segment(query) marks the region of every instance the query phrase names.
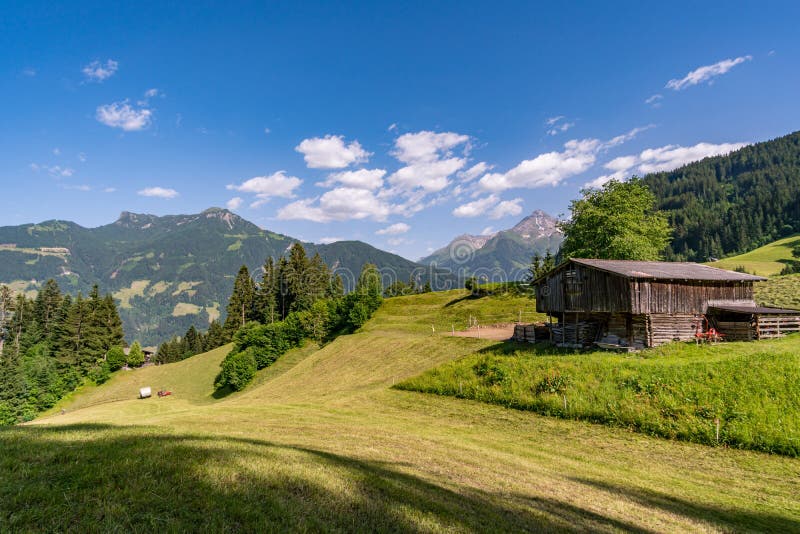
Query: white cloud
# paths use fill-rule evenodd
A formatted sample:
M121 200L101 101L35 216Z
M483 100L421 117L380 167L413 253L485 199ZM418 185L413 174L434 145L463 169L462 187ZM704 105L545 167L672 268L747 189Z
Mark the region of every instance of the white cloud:
M344 241L345 239L341 237L323 237L319 239L319 243L324 244L329 244L341 241Z
M591 168L595 164L598 153L622 144L633 139L640 133L654 127L652 125L638 127L607 141L603 141L596 139L571 140L565 143L563 152L554 151L541 154L531 159L522 161L515 167L504 173L490 173L483 176L479 182L481 188L488 191L497 192L515 188L538 188L548 186L554 186L571 177L581 174Z
M279 210L278 218L284 220L307 220L318 222L370 219L383 222L390 213L390 207L369 190L342 187L331 190L323 194L319 199L305 199L290 203Z
M563 133L575 126L575 122L564 122L552 128L547 131L548 135L553 136Z
M87 160L87 155L84 153L82 152L77 155L77 159L81 162L86 162Z
M87 192L92 190L91 186L83 184L81 185L63 185L63 188L67 190L74 190L78 191Z
M639 172L646 173L673 170L689 163L713 156L725 154L744 147L748 143L729 143L715 144L702 142L693 146L687 147L672 145L643 151L640 156Z
M436 161L442 158L449 158L454 147L466 144L465 150L469 149L469 136L451 132L437 133L429 131L419 131L421 132L403 134L395 140L395 148L393 155L401 162L411 164Z
M138 191L137 194L141 196L161 198L168 199L176 198L179 194L176 190L169 188L157 187L149 187Z
M108 59L104 64L96 60L85 66L82 70L83 73L89 81L101 82L111 77L118 69L118 62L111 59Z
M302 184L302 180L296 177L286 175L285 171L279 171L268 176L260 176L249 179L240 184L230 184L226 186L227 189L245 193L251 193L256 195L257 200L250 205L251 208L256 208L266 203L271 197L292 198L295 196L294 191Z
M396 131L398 128L397 124L395 123L391 123L387 129L388 132Z
M159 95L160 93L158 89L156 88L152 88L145 91L144 96L147 98L153 98Z
M303 154L308 168L337 169L347 167L352 164L366 162L371 154L363 149L357 140L346 145L343 136L327 135L322 138L311 138L303 140L294 150Z
M653 94L645 100L645 104L649 105L654 108L657 108L661 106L661 102L663 99L663 95L659 94Z
M271 133L271 129L267 127L265 127L263 131L264 131L264 134L269 135Z
M36 163L30 163L29 168L35 172L44 171L55 178L70 177L75 173L74 169L67 167L62 167L58 165L52 166L44 165L40 165Z
M120 128L126 131L137 131L145 129L150 125L152 116L152 110L145 108L136 109L126 101L99 106L96 111L96 119L100 122L110 127Z
M105 193L112 193L116 191L116 188L112 187L107 187L102 191Z
M523 161L513 168L505 173L494 173L488 174L481 178L479 184L483 189L497 192L513 188L536 188L555 185L568 178L582 173L589 169L595 162L597 152L601 146L600 141L595 139L585 139L583 140L572 140L565 143L563 152L555 151L541 154L532 159Z
M240 197L234 197L227 201L226 206L229 210L236 210L240 207L244 200Z
M514 198L516 199L501 202L491 210L489 215L490 219L499 219L508 216L516 216L522 213L523 206L519 205L523 202L523 198Z
M677 91L705 82L712 83L714 78L726 73L737 65L752 60L752 56L748 55L730 59L725 59L714 64L700 67L690 72L684 77L680 79L673 79L668 81L665 87Z
M485 162L479 162L468 169L458 173L458 177L462 179L462 181L467 182L471 181L481 176L493 168L493 165L489 165Z
M737 150L747 145L747 143L725 143L717 144L702 142L688 148L677 145L667 145L659 148L647 149L636 155L629 155L616 158L605 164L604 168L613 172L598 177L586 184L587 187L601 187L612 179L620 181L624 180L635 174L642 175L654 172L670 171L683 166L689 163L709 157L721 155Z
M27 67L22 70L22 74L27 77L35 77L37 73L36 69L31 67Z
M457 217L475 217L483 214L490 208L498 203L499 199L496 195L492 194L484 198L473 201L459 206L452 211L452 214Z
M404 237L394 237L396 238L391 238L387 239L387 243L392 246L406 245L413 244L414 241Z
M411 229L410 225L400 222L401 223L396 223L375 232L378 235L398 235L406 233Z
M485 236L490 236L495 234L494 228L491 226L487 226L489 227L486 227L482 230L480 235Z
M383 184L383 178L387 171L383 169L361 169L353 171L346 171L330 174L327 180L316 185L326 187L333 187L337 182L347 187L358 188L372 190L379 189Z
M53 155L57 156L61 154L61 152L60 148L57 147L52 150Z
M555 136L561 133L563 133L575 126L575 122L568 122L565 116L559 115L546 119L545 123L548 128L546 133L551 136Z
M602 144L601 148L605 150L620 145L633 139L641 133L655 127L655 125L652 124L641 127L637 127L624 134L619 135Z
M466 160L462 158L450 158L448 159L418 162L399 169L389 177L389 181L398 191L409 192L419 189L427 193L434 193L440 191L449 185L448 177L465 166Z

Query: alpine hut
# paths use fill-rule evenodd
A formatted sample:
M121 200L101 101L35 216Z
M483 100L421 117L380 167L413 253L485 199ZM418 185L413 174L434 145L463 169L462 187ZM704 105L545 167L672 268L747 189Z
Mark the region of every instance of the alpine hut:
M710 331L723 340L730 331L730 339L756 339L793 331L800 331L800 311L757 307L753 295L753 284L766 278L693 263L587 259L571 258L535 281L536 310L548 315L551 321L548 330L535 329L537 341L547 336L551 342L568 346L584 346L594 344L611 348L636 349L655 346L669 342L694 340Z

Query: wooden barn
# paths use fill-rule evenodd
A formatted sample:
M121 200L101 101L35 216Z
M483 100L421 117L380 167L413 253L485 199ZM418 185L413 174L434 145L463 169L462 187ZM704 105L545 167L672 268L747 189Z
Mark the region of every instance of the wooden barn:
M753 295L753 284L766 278L692 263L581 259L573 258L561 264L545 276L535 281L536 310L548 314L551 321L548 329L531 329L533 340L524 327L514 337L537 341L547 336L551 342L571 346L597 345L612 348L635 349L655 346L669 342L694 340L705 332L718 331L724 340L730 331L730 339L756 339L800 330L800 311L756 307Z

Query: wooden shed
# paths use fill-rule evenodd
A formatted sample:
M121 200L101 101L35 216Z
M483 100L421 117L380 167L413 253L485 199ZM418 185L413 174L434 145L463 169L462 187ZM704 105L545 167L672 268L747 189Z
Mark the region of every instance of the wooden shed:
M706 315L710 310L757 309L753 296L753 283L767 279L758 276L730 271L693 263L583 259L573 258L563 263L535 282L537 312L547 313L551 319L550 340L558 344L581 346L597 343L602 346L626 348L644 348L678 340L691 340L710 324ZM740 316L736 323L749 321Z

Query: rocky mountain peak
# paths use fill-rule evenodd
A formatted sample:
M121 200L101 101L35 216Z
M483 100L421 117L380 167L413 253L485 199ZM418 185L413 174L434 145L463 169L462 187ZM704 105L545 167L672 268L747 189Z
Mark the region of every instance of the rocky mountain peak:
M536 210L515 225L510 231L515 233L526 239L535 239L543 237L549 237L555 234L559 234L562 232L557 228L558 219L548 214L542 210Z

